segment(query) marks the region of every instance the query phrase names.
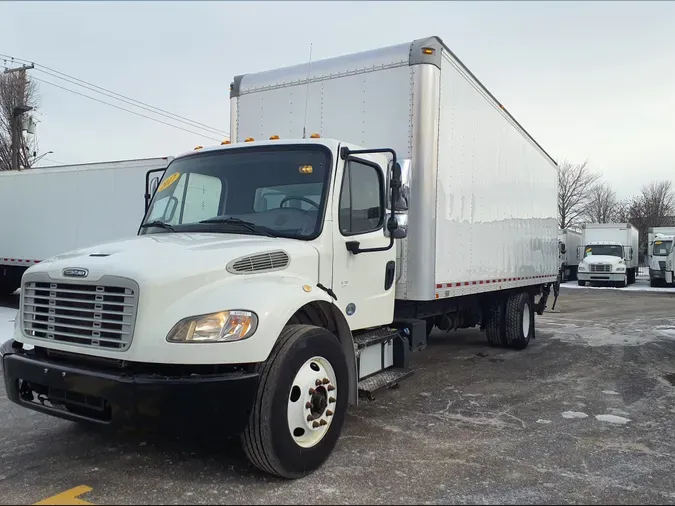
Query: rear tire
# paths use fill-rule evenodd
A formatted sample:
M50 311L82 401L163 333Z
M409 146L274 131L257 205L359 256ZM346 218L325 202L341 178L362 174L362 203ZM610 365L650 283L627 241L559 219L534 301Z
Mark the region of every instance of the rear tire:
M510 294L506 302L505 326L506 328L506 342L509 347L517 350L521 350L527 347L534 332L534 311L530 295L525 292Z
M336 336L324 328L307 325L289 325L283 329L267 361L258 365L256 369L260 376L256 397L248 423L242 435L243 448L249 461L262 471L287 479L297 479L312 473L323 465L333 450L339 438L344 421L347 405L350 379L346 359ZM330 379L330 375L335 377L327 383L321 383L322 378ZM324 425L313 427L315 421ZM313 406L308 409L305 404Z
M491 302L486 311L485 331L487 339L489 345L495 347L506 347L505 322L504 323L505 308L505 300L500 298Z

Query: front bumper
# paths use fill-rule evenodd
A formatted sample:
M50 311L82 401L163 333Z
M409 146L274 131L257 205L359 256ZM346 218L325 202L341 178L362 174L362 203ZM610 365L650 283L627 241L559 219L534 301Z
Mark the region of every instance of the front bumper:
M651 269L650 267L649 273L650 279L658 279L665 280L666 275L665 274L665 270L659 270Z
M598 282L620 282L624 280L624 276L626 276L626 272L620 273L609 273L583 272L577 271L577 278L579 281Z
M19 343L11 340L0 347L6 389L9 400L26 408L73 421L86 421L106 425L138 425L151 421L161 426L175 428L196 427L200 430L212 425L221 432L238 433L245 427L255 397L258 380L258 373L244 371L205 373L180 372L175 366L162 366L146 364L127 364L117 370L108 362L96 363L93 359L77 355L53 357L40 349L25 351Z

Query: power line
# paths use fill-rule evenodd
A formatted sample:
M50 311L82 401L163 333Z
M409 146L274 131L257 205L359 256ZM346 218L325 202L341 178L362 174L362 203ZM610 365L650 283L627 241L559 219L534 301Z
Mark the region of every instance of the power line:
M207 136L202 133L197 132L154 118L151 117L102 100L59 85L39 78L33 77L32 79L42 83L50 85L75 94L95 101L118 109L159 123L184 131L189 133L207 138L216 141L221 141L221 139Z
M147 111L187 125L208 131L214 134L224 136L229 138L229 133L211 126L190 119L126 96L54 69L40 64L33 63L38 71L42 72L52 77L63 80L72 84L83 87L89 90L120 101ZM14 57L0 53L0 57L8 58L12 61L21 61L28 62L29 60ZM110 105L107 102L102 102Z

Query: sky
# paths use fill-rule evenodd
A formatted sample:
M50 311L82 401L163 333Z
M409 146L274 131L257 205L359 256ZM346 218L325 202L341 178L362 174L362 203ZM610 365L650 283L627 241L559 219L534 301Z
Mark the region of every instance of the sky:
M602 173L622 198L638 192L642 184L657 179L675 179L675 2L582 1L468 2L154 2L0 2L0 19L5 20L0 36L0 53L22 58L224 131L229 131L229 85L233 76L307 62L311 42L313 61L436 35L440 37L531 134L556 159L578 163L587 160L591 168ZM90 162L174 155L201 145L216 145L213 134L189 133L133 115L39 81L41 101L37 134L41 153L51 151L42 164ZM149 114L34 70L29 75L144 113Z

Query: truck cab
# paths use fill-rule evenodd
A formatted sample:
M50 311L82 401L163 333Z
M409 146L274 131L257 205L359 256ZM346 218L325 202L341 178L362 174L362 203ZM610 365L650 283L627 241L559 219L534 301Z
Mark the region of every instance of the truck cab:
M596 282L611 283L618 287L624 287L628 285L630 281L628 275L626 261L630 256L631 252L626 250L622 244L604 241L600 242L591 242L580 248L580 260L578 268L578 285L585 286L586 282Z
M649 246L650 255L649 256L649 274L651 286L661 286L665 284L672 284L673 244L675 240L675 236L671 235L656 234Z

